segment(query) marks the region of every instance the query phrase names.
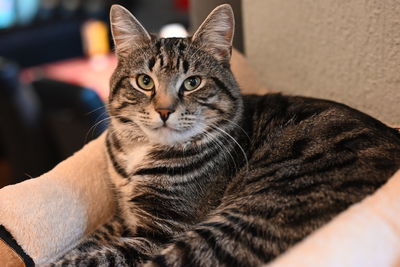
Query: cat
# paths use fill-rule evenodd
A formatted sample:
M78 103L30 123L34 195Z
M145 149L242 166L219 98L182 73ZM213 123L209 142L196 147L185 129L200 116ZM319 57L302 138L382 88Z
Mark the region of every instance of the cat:
M117 210L113 219L82 240L80 244L50 266L256 266L269 262L351 205L361 200L381 186L400 166L400 133L369 116L347 106L332 101L278 94L257 95L241 95L229 65L231 55L234 21L232 9L226 4L215 8L191 38L159 38L148 33L129 11L118 5L113 6L110 13L112 34L115 42L118 65L111 79L109 102L110 123L106 139L106 147L111 183L117 204Z

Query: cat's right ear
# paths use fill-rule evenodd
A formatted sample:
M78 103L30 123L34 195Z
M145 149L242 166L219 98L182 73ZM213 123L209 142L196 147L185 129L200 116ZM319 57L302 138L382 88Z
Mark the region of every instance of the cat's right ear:
M125 57L129 54L134 50L138 48L142 47L149 43L151 39L150 35L132 14L128 10L123 7L119 5L112 5L110 12L110 18L111 30L116 50L117 55L120 56Z
M212 11L194 34L191 40L205 50L211 53L216 59L223 61L229 61L231 54L233 37L234 33L234 15L231 6L227 4L224 4L217 7Z

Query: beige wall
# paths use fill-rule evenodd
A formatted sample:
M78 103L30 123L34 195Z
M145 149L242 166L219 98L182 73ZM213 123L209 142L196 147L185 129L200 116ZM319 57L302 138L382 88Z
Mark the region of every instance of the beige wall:
M400 125L400 1L395 0L272 0L243 0L242 5L246 54L253 66L258 71L259 77L268 88L286 93L326 98L342 102L357 108L378 118L387 123Z

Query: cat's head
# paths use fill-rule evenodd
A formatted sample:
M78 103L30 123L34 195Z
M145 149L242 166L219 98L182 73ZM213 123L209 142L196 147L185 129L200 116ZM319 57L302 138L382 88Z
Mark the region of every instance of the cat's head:
M109 110L113 130L127 136L141 136L147 138L151 143L170 144L182 143L223 131L227 131L239 122L242 110L242 101L238 87L230 70L229 64L231 53L234 28L234 21L232 9L229 5L221 5L212 11L192 37L186 38L159 38L148 33L129 11L118 5L114 5L111 9L110 17L111 21L111 28L118 60L118 65L111 79L111 88L109 100Z

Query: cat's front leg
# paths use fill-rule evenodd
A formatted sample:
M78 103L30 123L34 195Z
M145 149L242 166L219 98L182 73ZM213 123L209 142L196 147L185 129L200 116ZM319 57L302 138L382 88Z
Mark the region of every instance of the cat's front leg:
M124 267L130 267L137 266L151 258L159 248L150 241L144 238L134 237L122 237L104 245L90 250L79 252L81 251L75 251L75 253L69 253L68 257L63 258L48 266L55 267L85 267L89 266L94 267L109 267L113 266Z
M117 215L111 220L97 229L92 234L85 238L74 248L55 262L47 266L135 266L137 263L148 259L155 249L157 247L145 238L132 237L132 232Z
M98 250L99 248L115 241L126 234L130 230L124 224L123 220L118 216L114 216L111 220L104 224L100 226L92 233L83 239L81 241L77 246L68 252L64 255L63 255L61 259L68 259L73 258L77 255L84 253L89 253L89 252Z

